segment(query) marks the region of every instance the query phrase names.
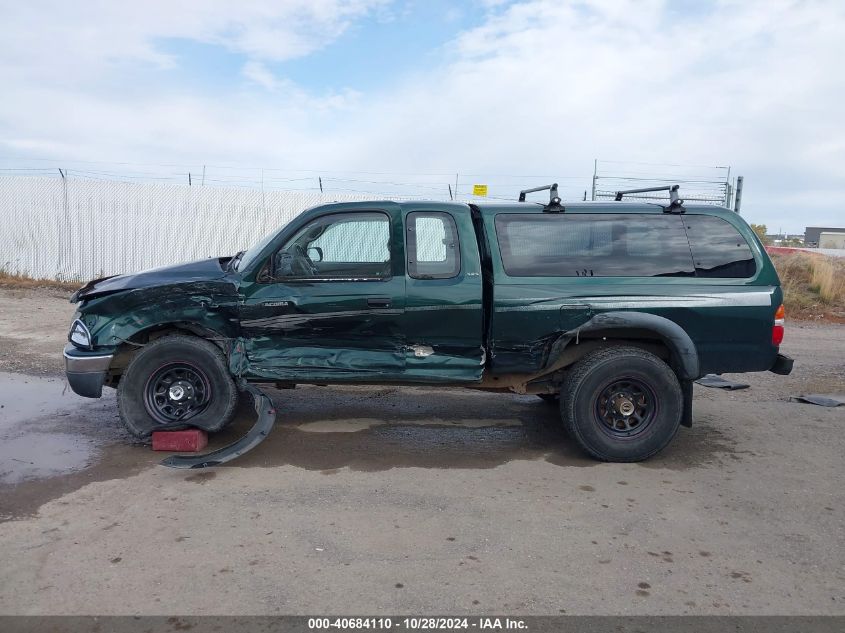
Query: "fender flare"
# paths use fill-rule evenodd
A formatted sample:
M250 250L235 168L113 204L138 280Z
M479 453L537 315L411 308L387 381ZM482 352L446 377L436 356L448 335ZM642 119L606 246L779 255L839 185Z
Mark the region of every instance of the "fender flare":
M250 429L245 436L226 446L211 452L200 455L171 455L161 462L161 465L177 469L197 469L217 466L230 461L242 455L252 449L266 439L276 422L276 411L271 399L256 387L247 383L242 383L242 390L252 394L254 401L254 406L257 416L255 424Z
M648 313L628 311L612 311L595 315L580 326L565 333L564 338L577 340L579 336L585 333L607 330L622 330L629 329L646 330L657 334L668 347L677 366L679 377L684 380L694 380L700 377L700 367L698 354L694 343L687 333L676 323L664 317Z

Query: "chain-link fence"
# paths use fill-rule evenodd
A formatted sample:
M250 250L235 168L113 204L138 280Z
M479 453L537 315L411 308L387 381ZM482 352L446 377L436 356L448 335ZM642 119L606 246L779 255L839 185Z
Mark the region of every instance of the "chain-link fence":
M29 177L0 177L0 210L4 219L0 235L0 269L6 273L39 278L78 281L214 256L229 255L247 248L309 207L328 202L372 199L366 195L308 192L150 183L135 183L67 178Z
M463 183L434 184L438 176L406 177L407 182L388 181L372 175L366 179L308 177L319 190L265 188L266 182L276 187L297 185L304 179L266 178L262 169L260 179L222 185L210 185L215 179L203 168L199 177L187 176L183 183L134 181L115 173L60 169L16 170L40 175L0 175L0 212L4 221L0 234L0 272L39 278L78 281L215 256L228 255L247 248L309 207L328 202L376 199L484 200L468 195L467 177L486 183L489 178L478 174L465 176ZM642 166L611 161L595 161L592 196L593 200L612 199L619 190L679 183L684 201L730 206L734 193L729 168L689 168L678 166ZM499 184L502 196L488 195L487 201L515 200L517 190L553 180L538 176L488 177ZM565 200L587 198L574 177L561 194ZM659 202L668 199L665 193L646 193L627 197ZM336 190L347 186L370 187L377 191ZM148 174L137 174L130 177L154 178ZM334 191L321 192L329 183Z
M614 200L618 191L656 187L676 184L680 185L680 197L687 203L714 205L732 207L735 184L731 181L730 167L703 167L672 165L655 165L596 160L594 170L592 200ZM631 194L625 195L624 199L628 201L637 200L665 204L669 198L668 191Z

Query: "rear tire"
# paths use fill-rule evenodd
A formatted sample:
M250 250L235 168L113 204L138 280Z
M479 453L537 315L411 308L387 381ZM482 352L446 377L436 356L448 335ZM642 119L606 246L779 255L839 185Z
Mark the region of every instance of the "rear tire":
M196 427L211 432L219 431L233 418L238 400L238 390L228 370L224 354L213 343L197 337L182 335L169 335L155 340L142 348L133 358L118 384L117 397L121 421L131 434L140 439L146 439L157 429L175 430L179 428Z
M561 415L566 430L589 455L602 461L617 462L635 462L645 460L665 448L677 432L683 409L683 398L680 384L673 370L657 356L636 347L616 347L597 350L578 361L565 375L561 392Z

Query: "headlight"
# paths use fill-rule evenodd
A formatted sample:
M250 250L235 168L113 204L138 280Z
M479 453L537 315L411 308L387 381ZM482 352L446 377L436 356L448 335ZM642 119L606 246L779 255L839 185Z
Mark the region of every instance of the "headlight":
M85 349L92 349L91 335L87 327L80 319L76 319L72 324L68 337L69 341L78 347Z

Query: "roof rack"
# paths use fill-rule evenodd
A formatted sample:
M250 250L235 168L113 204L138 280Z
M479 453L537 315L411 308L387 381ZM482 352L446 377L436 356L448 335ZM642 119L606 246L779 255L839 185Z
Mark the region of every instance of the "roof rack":
M669 191L670 205L663 207L664 213L684 213L683 201L679 197L679 184L665 186L616 191L615 201L622 201L624 195L662 191Z
M519 202L526 202L526 194L546 190L550 190L550 200L549 204L544 206L543 211L553 213L560 213L565 211L565 209L561 204L561 199L558 193L558 183L553 183L553 184L531 188L520 191L519 196Z

